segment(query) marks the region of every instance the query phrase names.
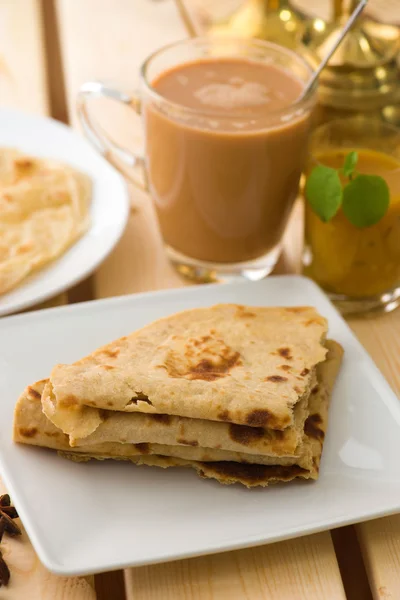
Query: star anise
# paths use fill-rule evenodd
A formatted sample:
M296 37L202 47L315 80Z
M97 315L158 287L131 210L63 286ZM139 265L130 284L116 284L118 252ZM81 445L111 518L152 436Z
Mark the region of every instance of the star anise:
M13 519L18 518L18 514L16 509L14 508L16 507L11 506L10 497L8 494L3 494L5 495L0 495L0 511L1 511L9 516Z
M1 551L0 552L0 588L2 585L6 586L8 585L10 577L10 572L8 567L2 556Z
M15 507L11 506L10 498L8 494L0 495L0 543L5 532L12 536L20 535L22 533L20 527L12 520L18 517L18 514ZM10 578L10 572L8 567L4 560L0 550L0 588L3 584L5 587L8 583Z

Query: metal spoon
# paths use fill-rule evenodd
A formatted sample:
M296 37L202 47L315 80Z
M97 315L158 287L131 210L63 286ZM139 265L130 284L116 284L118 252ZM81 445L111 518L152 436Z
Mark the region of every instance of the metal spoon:
M367 4L367 0L361 0L357 6L342 29L340 34L337 39L328 53L321 62L316 70L306 85L299 99L301 100L309 91L312 87L318 78L321 72L328 62L352 26Z

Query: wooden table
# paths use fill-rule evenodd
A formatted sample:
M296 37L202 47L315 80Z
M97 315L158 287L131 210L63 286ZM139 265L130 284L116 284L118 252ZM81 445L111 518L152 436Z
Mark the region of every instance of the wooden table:
M13 573L9 588L0 588L0 600L122 600L337 600L400 599L400 515L272 545L200 558L100 575L93 578L61 578L50 574L40 564L27 538L4 541L4 553ZM77 89L86 79L99 78L113 80L130 88L135 87L137 66L148 53L160 45L187 36L185 25L172 0L0 0L0 104L49 115L76 125L75 100ZM92 278L68 293L69 302L185 285L166 261L151 204L145 195L132 188L132 209L127 229L116 249ZM372 320L351 320L350 324L396 391L400 390L400 311ZM121 142L131 146L140 141L138 122L124 114L122 109L106 106L106 120ZM286 238L285 252L279 264L279 271L297 271L301 233L301 207L296 207ZM65 295L55 299L56 304L68 301Z

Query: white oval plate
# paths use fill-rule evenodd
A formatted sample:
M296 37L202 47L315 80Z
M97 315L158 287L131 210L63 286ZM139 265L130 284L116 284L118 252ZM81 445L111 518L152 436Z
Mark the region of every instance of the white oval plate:
M117 171L89 145L87 141L69 127L52 119L11 110L5 109L0 111L0 147L14 147L33 155L61 160L86 173L91 177L93 186L91 209L91 223L89 231L58 259L29 277L13 290L0 296L0 316L16 312L37 304L71 287L86 277L99 266L113 248L121 236L126 224L129 212L129 198L126 183Z

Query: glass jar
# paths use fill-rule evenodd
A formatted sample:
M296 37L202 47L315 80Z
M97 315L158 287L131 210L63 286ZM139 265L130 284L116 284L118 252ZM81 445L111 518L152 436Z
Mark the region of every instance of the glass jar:
M316 129L311 139L311 153L306 174L306 178L318 163L339 169L343 164L344 158L350 151L358 151L357 172L384 177L389 189L390 203L387 212L375 225L360 228L350 223L340 207L334 218L324 223L313 210L306 198L305 207L305 247L303 259L304 273L319 284L344 313L359 313L379 310L390 311L400 304L400 130L392 126L362 117L354 117L330 122Z

